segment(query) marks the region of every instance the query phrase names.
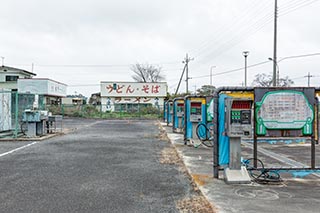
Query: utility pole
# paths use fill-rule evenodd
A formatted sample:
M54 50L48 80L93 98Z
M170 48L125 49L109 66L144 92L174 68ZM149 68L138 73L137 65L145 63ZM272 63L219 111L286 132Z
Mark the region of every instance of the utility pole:
M210 84L212 87L212 72L213 68L217 67L215 66L211 66L210 69Z
M274 87L277 86L277 69L276 65L277 61L277 21L278 11L277 0L275 0L274 18L274 41L273 58L274 62L273 67L273 85Z
M186 93L188 93L188 80L190 79L188 75L188 64L192 59L193 61L193 58L189 58L188 55L189 54L186 54L186 58L184 59L183 63L185 63L186 78Z
M175 95L176 97L178 90L179 92L179 88L184 74L186 67L186 65L185 65L182 72L178 85L176 90Z
M2 64L3 67L4 65L4 61L5 57L1 56Z
M312 75L310 75L310 73L309 71L307 76L303 76L308 78L308 87L310 87L310 78L312 77L316 77Z

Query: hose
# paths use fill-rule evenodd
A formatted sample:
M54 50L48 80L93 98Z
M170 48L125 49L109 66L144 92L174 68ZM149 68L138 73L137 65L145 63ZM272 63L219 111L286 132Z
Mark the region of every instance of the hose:
M255 182L263 184L273 183L282 182L282 180L279 173L277 171L264 168L264 164L263 163L260 159L250 158L251 159L247 159L242 162L246 167L251 177L253 178L254 182ZM257 162L257 166L254 166L254 161L256 160Z
M207 126L207 125L203 123L199 123L196 128L196 132L197 136L201 142L202 144L203 145L210 148L213 147L212 138L213 137L208 137L212 135L210 130Z

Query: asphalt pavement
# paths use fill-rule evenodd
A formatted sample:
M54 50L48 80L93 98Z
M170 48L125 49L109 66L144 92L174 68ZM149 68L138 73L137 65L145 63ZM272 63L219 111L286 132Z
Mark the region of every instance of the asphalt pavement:
M66 119L64 123L64 128L69 130L69 133L42 141L8 142L0 142L0 212L145 212L178 212L177 201L196 195L188 177L180 170L178 165L160 163L161 151L171 146L167 141L159 137L160 128L157 121L145 121L72 119Z

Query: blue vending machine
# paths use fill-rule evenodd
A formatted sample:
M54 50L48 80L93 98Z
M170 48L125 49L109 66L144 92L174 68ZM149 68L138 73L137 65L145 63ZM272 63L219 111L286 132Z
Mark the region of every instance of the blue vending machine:
M177 133L181 133L183 132L184 122L184 98L180 97L181 98L175 98L173 101L173 132Z
M198 124L202 123L206 124L207 123L206 118L207 118L206 105L206 97L204 96L186 96L185 99L185 119L184 138L184 142L186 146L188 142L194 143L193 142L197 140L198 140L196 132Z
M163 106L163 116L164 122L167 122L167 105L168 101L166 100L165 99Z
M172 126L173 114L173 102L172 100L168 100L167 103L167 126Z

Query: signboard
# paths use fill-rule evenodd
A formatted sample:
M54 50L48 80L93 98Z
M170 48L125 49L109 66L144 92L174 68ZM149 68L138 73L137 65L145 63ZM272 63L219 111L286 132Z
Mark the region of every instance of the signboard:
M256 118L257 126L256 131L258 135L265 135L267 129L275 130L286 129L302 129L302 133L305 135L309 135L312 134L312 126L314 118L313 106L309 102L303 92L290 90L281 90L279 91L274 91L265 93L265 94L260 102L256 102Z
M165 82L155 83L148 83L126 82L101 82L101 96L104 97L165 97L167 94L167 85Z
M43 79L40 78L36 79L18 79L18 89L19 93L26 93L44 95L56 96L61 97L65 97L66 95L66 89L67 85L64 84L59 82L48 79Z

